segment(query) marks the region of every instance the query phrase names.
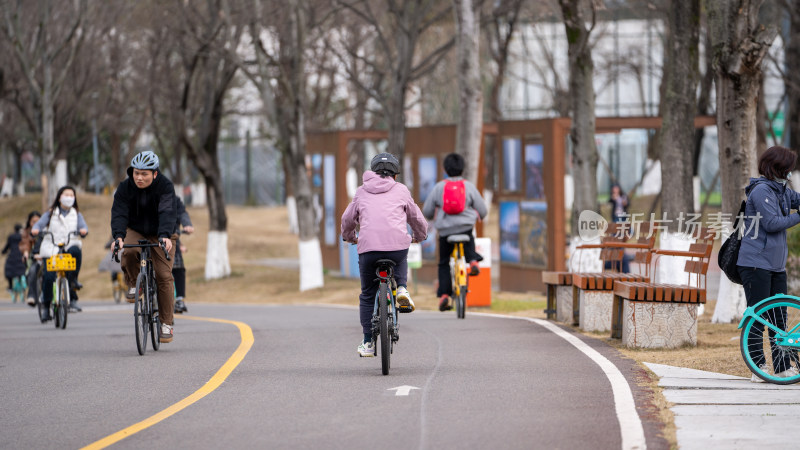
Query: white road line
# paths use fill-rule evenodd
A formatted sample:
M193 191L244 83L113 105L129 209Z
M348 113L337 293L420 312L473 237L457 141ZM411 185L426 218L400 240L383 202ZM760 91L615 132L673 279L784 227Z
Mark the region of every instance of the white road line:
M623 450L646 450L646 441L642 424L636 408L631 389L627 381L618 368L605 357L572 334L545 320L539 319L504 315L480 313L470 313L474 315L478 315L486 317L497 317L531 321L547 329L567 341L595 362L605 374L611 385L615 403L615 408L619 423Z

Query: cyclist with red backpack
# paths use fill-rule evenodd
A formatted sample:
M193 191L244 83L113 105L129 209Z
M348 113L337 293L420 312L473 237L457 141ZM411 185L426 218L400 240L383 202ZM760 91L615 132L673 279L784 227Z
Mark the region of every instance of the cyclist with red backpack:
M444 168L448 178L437 183L425 201L422 211L426 219L434 221L434 226L439 234L438 293L440 311L451 310L450 299L452 292L450 258L455 244L448 242L446 237L457 234L469 234L470 240L464 243L465 258L470 265L470 276L479 274L478 262L484 258L476 252L473 231L476 220L485 218L488 212L485 202L474 184L461 177L466 162L461 155L452 152L444 158Z

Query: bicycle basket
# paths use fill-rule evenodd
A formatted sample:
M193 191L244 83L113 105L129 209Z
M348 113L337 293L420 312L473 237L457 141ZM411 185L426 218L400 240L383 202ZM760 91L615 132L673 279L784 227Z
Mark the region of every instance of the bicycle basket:
M54 255L47 259L47 270L51 272L56 271L76 271L76 259L72 255L68 254L58 254Z

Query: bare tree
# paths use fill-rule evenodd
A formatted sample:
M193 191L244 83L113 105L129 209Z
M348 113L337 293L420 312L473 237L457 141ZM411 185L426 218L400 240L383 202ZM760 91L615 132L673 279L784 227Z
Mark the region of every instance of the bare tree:
M43 204L47 204L50 197L58 187L67 183L67 168L65 159L56 160L56 151L54 139L54 107L84 36L84 20L86 13L86 0L80 0L73 2L56 2L52 0L43 0L37 3L2 0L0 4L3 16L2 29L3 35L13 47L14 53L30 90L30 100L36 113L36 135L41 151L43 173L47 174L49 189L43 196Z
M208 0L204 6L177 1L176 17L180 18L182 29L178 29L174 48L183 62L183 77L181 87L179 131L180 141L192 161L204 178L209 216L209 229L205 271L205 279L215 279L228 276L230 272L227 242L227 218L221 173L218 162L218 147L226 94L239 67L227 56L239 47L244 27L236 23L232 17L241 11L231 9L229 4L223 0Z
M462 155L466 162L465 177L477 185L482 135L483 115L483 96L481 80L479 47L480 29L480 16L474 9L472 0L453 0L456 19L458 25L457 52L458 81L459 89L459 119L456 131L456 152Z
M573 178L575 182L575 197L573 207L572 231L576 232L580 212L586 210L598 211L597 194L597 173L598 155L595 142L595 93L593 88L594 68L589 39L596 22L596 4L590 1L588 8L583 0L559 0L563 16L567 39L570 71L570 108L572 117L570 133L570 139L572 143L573 167ZM591 17L587 20L586 16L587 8Z
M735 214L744 195L744 189L750 177L756 174L756 111L761 80L763 59L777 34L775 26L765 26L758 23L758 15L762 0L708 0L707 4L709 27L713 47L716 78L718 135L723 213Z
M306 119L308 111L308 52L318 52L317 64L328 57L323 45L313 46L308 42L319 42L324 34L323 24L329 16L323 2L304 0L287 3L258 0L252 0L252 13L247 23L254 61L237 60L244 73L253 83L259 92L263 105L266 125L284 156L284 169L296 204L299 233L300 279L300 289L305 290L321 286L324 282L321 251L314 209L311 183L306 166ZM326 86L320 79L310 90L317 94L313 103L331 101L334 75L330 72L326 80L332 85ZM319 111L323 107L317 106L314 110Z
M452 37L423 55L418 55L416 51L422 36L433 27L441 25L450 13L450 4L437 0L409 0L400 2L396 0L339 0L339 4L370 28L375 42L374 52L360 53L352 48L347 50L355 61L360 61L368 67L371 78L368 83L362 82L356 71L358 67L351 65L344 67L350 80L369 94L370 98L378 104L389 129L388 151L403 159L405 143L405 114L408 88L411 84L430 73L455 42Z
M693 213L693 169L694 117L697 109L696 92L699 75L699 38L700 0L673 0L668 11L668 33L665 51L669 53L668 60L672 62L664 66L664 75L663 122L659 141L660 147L662 191L670 194L661 197L662 211L674 218L680 213ZM678 222L674 220L669 224L672 231L677 231Z

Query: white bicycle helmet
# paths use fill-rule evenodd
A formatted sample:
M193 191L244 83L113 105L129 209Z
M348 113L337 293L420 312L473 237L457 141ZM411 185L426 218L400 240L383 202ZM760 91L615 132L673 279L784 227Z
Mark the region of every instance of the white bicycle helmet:
M159 167L159 159L157 155L152 151L145 151L135 155L131 161L131 167L141 170L157 170Z

